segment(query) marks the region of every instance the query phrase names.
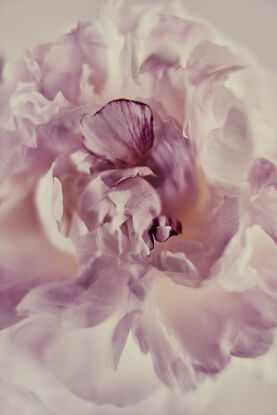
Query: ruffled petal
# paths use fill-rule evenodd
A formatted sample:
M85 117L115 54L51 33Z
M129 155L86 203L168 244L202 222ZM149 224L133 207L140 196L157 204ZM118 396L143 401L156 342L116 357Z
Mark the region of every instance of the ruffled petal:
M227 293L220 289L208 287L195 290L179 286L167 280L158 281L157 302L161 315L161 319L169 331L174 335L181 346L186 356L190 356L191 362L196 372L209 373L215 373L221 371L228 363L232 354L242 357L254 357L266 352L272 343L273 336L269 333L269 329L276 326L277 301L257 287L242 293Z
M114 169L101 172L95 175L82 193L79 199L79 207L82 218L91 230L105 222L113 220L114 227L120 226L130 216L130 212L125 211L124 203L129 199L136 197L136 192L142 192L146 197L146 192L149 197L149 204L153 203L153 211L159 211L159 204L158 197L155 193L154 189L142 178L153 175L152 171L146 167L139 167L135 168L130 168L122 170L118 169ZM149 226L148 222L145 226ZM124 187L127 190L123 191Z
M105 46L99 32L95 26L84 24L80 24L69 33L59 38L56 42L39 46L36 49L33 54L33 58L39 67L40 71L40 86L43 93L46 97L52 101L60 90L65 98L69 101L75 104L79 104L80 92L80 83L82 75L82 65L88 63L93 70L91 77L91 96L93 96L93 86L100 91L102 85L105 81L106 74L105 55Z
M127 219L128 231L134 252L138 254L142 252L149 254L149 249L145 243L144 237L145 231L147 234L153 219L154 218L159 215L161 207L159 198L154 188L145 180L139 177L136 177L122 182L113 190L109 194L109 199L115 204L117 211L117 215L113 219L113 224L116 228Z

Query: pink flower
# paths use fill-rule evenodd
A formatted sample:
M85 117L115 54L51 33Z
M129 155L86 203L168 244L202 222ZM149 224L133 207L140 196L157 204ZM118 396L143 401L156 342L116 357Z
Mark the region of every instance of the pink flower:
M83 24L53 43L38 46L33 52L28 52L16 67L6 66L3 77L0 108L1 134L0 194L1 332L2 349L0 361L4 394L0 405L8 411L14 401L22 414L80 413L85 414L179 414L204 404L208 400L213 376L223 370L234 357L254 358L267 352L271 346L277 321L275 245L277 241L277 223L275 211L277 196L276 148L265 128L261 137L256 115L263 112L242 91L249 70L246 62L217 40L206 25L190 19L177 6L133 7L123 16L124 1L111 1L105 5L97 23Z

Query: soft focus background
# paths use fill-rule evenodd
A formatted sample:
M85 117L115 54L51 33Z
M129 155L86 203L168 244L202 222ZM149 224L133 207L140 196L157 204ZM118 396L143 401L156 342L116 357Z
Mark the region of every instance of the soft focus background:
M95 18L103 0L0 0L0 56L14 59L20 55L24 48L31 48L37 44L54 40L57 36L70 29L79 20L91 21ZM227 38L247 49L271 72L277 72L277 55L276 50L277 28L277 0L182 0L188 11L198 17L211 23ZM270 352L274 356L275 366L267 356L254 362L237 360L223 373L218 381L218 391L208 407L199 415L277 415L277 347ZM129 8L133 3L142 3L142 0L127 0L126 3ZM169 0L152 0L153 3L165 3Z

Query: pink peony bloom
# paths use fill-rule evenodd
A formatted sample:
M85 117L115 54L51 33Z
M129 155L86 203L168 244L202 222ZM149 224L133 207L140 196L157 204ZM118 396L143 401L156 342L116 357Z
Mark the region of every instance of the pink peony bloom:
M277 190L276 145L268 128L267 113L255 102L255 91L248 88L253 75L246 59L236 55L205 25L190 18L177 6L137 6L123 14L124 1L107 2L95 24L81 24L55 42L38 46L16 65L6 64L1 85L0 125L0 265L1 387L0 404L6 414L73 414L92 415L181 414L199 409L209 398L215 375L231 364L233 357L252 358L265 354L273 344L273 330L277 325L276 245L277 241Z

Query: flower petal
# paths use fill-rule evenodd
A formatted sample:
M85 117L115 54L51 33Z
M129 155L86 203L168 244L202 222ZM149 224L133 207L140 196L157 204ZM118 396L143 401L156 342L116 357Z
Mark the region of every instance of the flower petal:
M265 232L277 243L277 218L276 214L277 198L277 184L271 185L265 187L260 191L258 196L255 200L250 207L250 220L252 224L256 224L260 225Z
M195 47L191 54L187 64L187 70L189 75L189 79L192 84L197 84L210 77L213 75L219 76L223 74L227 74L231 71L242 69L243 67L242 65L238 65L237 61L238 61L237 57L231 54L227 47L220 46L208 40L203 40Z
M133 326L135 321L140 315L140 310L133 310L125 315L119 322L116 327L113 334L112 339L112 348L113 360L113 364L116 370L119 363L120 358L128 337L130 331Z
M153 129L153 117L151 109L149 106L140 102L120 99L108 103L93 116L86 114L82 117L81 124L81 130L84 137L84 141L86 148L96 156L109 161L115 164L127 165L132 164L136 161L147 151L151 148L154 140Z
M222 191L226 194L233 194L238 191L242 183L246 180L246 176L252 162L253 152L253 144L249 130L247 117L244 111L238 107L232 106L228 112L223 128L212 131L209 137L201 155L201 163L208 180L212 185L216 186L219 192Z
M143 252L149 255L149 249L145 242L144 235L150 227L153 219L159 215L161 207L159 198L155 190L147 181L140 177L134 177L119 183L119 185L110 192L108 196L115 205L117 210L117 214L113 219L113 225L117 227L127 220L128 230L133 249L136 254Z
M206 286L197 290L177 285L167 279L158 280L157 303L160 311L161 319L171 334L175 336L186 356L189 356L196 372L207 373L215 373L221 371L228 363L232 354L248 357L257 356L266 352L271 345L273 337L268 330L276 326L277 306L276 300L257 287L241 293L227 292L217 287Z
M173 280L176 284L180 284L191 287L198 287L203 281L192 262L187 259L186 255L182 252L163 251L155 257L152 263L155 267L160 270L169 278Z
M257 192L263 187L270 184L277 183L277 172L276 165L270 161L266 159L262 158L257 158L254 162L249 172L248 176L248 180L251 185L253 192Z
M116 324L116 319L110 319L105 322L87 330L56 330L36 324L28 324L12 332L13 344L25 352L31 358L32 362L41 362L45 371L51 374L63 384L66 389L76 396L98 405L108 404L123 407L137 403L143 400L161 384L153 372L150 359L139 352L138 348L130 336L126 344L123 355L116 371L106 363L110 352L111 342L111 335Z

